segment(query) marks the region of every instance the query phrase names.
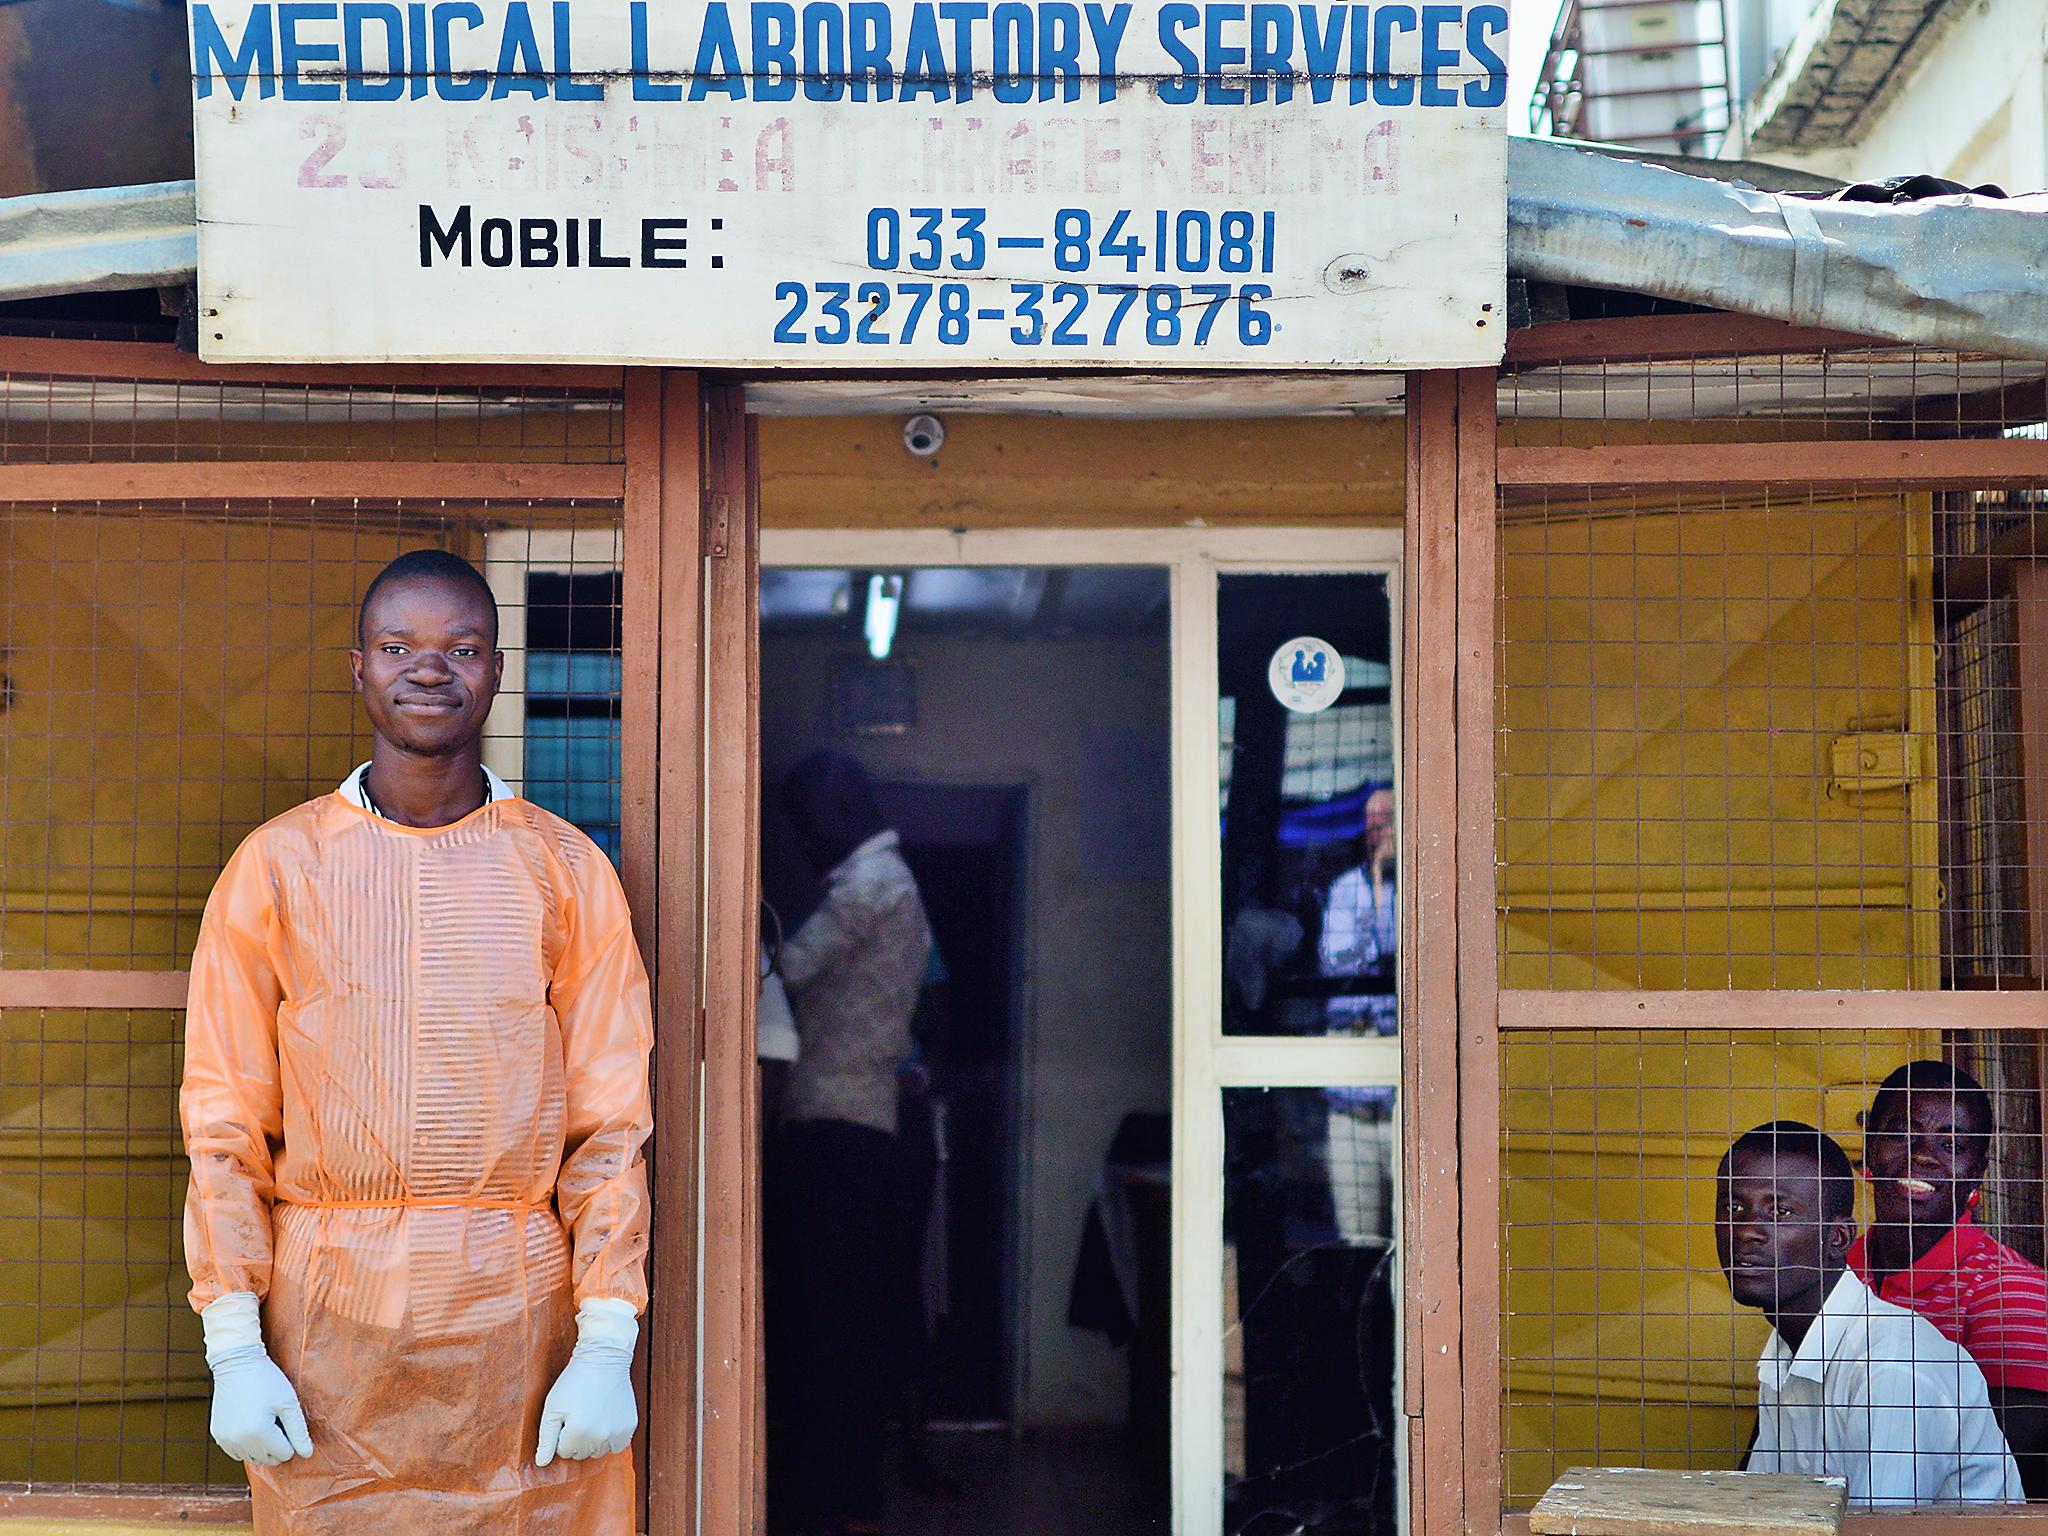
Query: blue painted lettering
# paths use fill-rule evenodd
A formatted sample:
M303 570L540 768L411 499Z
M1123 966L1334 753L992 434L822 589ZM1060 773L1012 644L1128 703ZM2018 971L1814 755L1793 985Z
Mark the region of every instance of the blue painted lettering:
M239 102L253 75L259 98L268 98L277 92L272 8L267 2L251 6L242 34L240 50L231 51L210 6L195 2L191 10L194 59L195 94L200 100L211 96L214 87L216 66L231 95Z
M302 3L283 3L277 9L278 60L282 83L282 95L285 100L312 101L337 101L341 95L338 79L305 80L302 72L311 66L340 64L339 44L307 42L299 37L298 28L302 22L334 21L338 15L336 4Z
M1380 72L1373 82L1373 98L1376 104L1384 106L1403 106L1412 104L1416 97L1414 76L1393 73L1393 33L1398 30L1414 33L1419 29L1415 7L1404 4L1379 4L1373 11L1373 50Z
M1159 42L1178 67L1178 74L1158 82L1157 97L1163 104L1180 105L1191 104L1199 93L1200 62L1192 50L1179 37L1178 33L1198 27L1202 17L1195 6L1177 1L1160 6L1158 25Z
M1488 40L1496 35L1505 38L1509 20L1507 10L1497 3L1473 6L1467 14L1466 49L1473 63L1486 72L1482 79L1470 81L1464 86L1463 99L1466 105L1474 107L1498 107L1506 101L1507 67L1503 55Z
M744 99L746 91L743 68L740 61L727 6L723 0L711 0L706 6L696 56L691 70L689 100L703 101L709 93L721 93L733 100Z

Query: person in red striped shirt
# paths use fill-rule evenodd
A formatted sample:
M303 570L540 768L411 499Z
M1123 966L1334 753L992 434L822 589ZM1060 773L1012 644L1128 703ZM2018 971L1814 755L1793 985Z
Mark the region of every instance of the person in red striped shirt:
M1874 1220L1848 1251L1847 1263L1883 1300L1912 1309L1972 1356L1983 1375L2030 1500L2048 1499L2048 1274L1975 1222L1996 1124L1990 1096L1970 1073L1940 1060L1924 1059L1900 1066L1881 1083L1865 1119L1864 1170L1873 1192Z

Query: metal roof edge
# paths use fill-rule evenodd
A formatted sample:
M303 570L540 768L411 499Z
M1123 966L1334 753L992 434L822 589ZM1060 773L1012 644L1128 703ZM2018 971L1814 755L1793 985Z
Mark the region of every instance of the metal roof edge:
M1832 201L1764 191L1536 139L1509 140L1509 264L1512 271L1531 279L1632 292L1851 334L2036 360L2048 357L2048 194L2002 200L1963 195L1900 204Z
M87 189L0 199L0 298L22 299L64 294L167 286L192 281L197 265L195 182L188 180L130 186Z
M1627 160L1661 167L1708 180L1741 183L1768 191L1825 194L1850 184L1842 179L1801 168L1752 159L1722 159L1638 149L1631 146L1552 136L1544 140L1616 159Z

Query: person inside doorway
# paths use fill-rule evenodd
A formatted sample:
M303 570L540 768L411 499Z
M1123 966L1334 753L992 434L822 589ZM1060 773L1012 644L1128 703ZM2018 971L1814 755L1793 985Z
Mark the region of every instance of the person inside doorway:
M1773 1330L1758 1364L1758 1422L1745 1470L1843 1477L1851 1508L2018 1501L2020 1476L1989 1403L1983 1376L1969 1356L1916 1313L1879 1299L1846 1263L1855 1234L1855 1175L1841 1146L1812 1125L1781 1119L1755 1128L1734 1140L1717 1170L1714 1227L1718 1259L1737 1303L1763 1311Z
M805 856L824 881L824 898L782 948L779 963L801 1041L786 1087L768 1195L774 1207L776 1292L769 1309L771 1445L779 1529L807 1532L879 1532L883 1515L883 1440L894 1377L889 1362L899 1212L898 1073L911 1052L911 1023L930 961L932 938L920 894L862 766L843 754L822 750L797 763L783 784L783 803Z
M1380 786L1370 790L1363 806L1365 859L1333 881L1324 905L1318 955L1323 977L1356 978L1361 992L1333 996L1326 1007L1330 1034L1392 1034L1397 1030L1398 1005L1393 987L1398 954L1397 847L1394 832L1394 797L1391 787Z
M2048 1498L2048 1274L1978 1225L1976 1220L1996 1128L1991 1097L1971 1074L1942 1060L1924 1059L1901 1065L1880 1084L1865 1120L1865 1171L1873 1194L1873 1226L1848 1250L1848 1264L1882 1299L1917 1312L1969 1353L1982 1371L2030 1500Z
M183 1238L214 1382L211 1434L226 1453L248 1464L258 1536L349 1536L368 1531L432 1531L437 1536L629 1536L634 1529L632 1354L647 1293L650 999L624 893L608 859L581 830L513 792L481 763L481 734L502 674L495 601L479 572L450 553L419 550L391 562L366 591L351 670L375 735L372 756L337 789L262 825L239 846L210 893L192 963L180 1108L190 1169Z

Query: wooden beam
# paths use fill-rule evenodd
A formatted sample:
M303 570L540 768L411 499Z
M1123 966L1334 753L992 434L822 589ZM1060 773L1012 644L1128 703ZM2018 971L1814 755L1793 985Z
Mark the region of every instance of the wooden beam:
M1411 895L1402 905L1401 962L1407 1048L1403 1053L1404 1185L1404 1412L1420 1425L1421 1454L1410 1462L1411 1528L1421 1536L1461 1536L1467 1527L1460 1243L1459 1095L1443 1086L1458 1082L1459 1020L1458 886L1459 862L1458 648L1441 638L1456 634L1459 615L1459 378L1455 372L1431 371L1409 374L1408 508L1404 526L1403 699L1403 811L1400 888Z
M26 374L55 377L191 383L255 384L331 388L355 387L400 390L477 389L511 391L543 388L620 389L625 370L610 366L449 364L209 364L168 344L27 337L0 337L0 374Z
M660 589L661 558L662 378L658 369L630 369L625 379L622 428L626 476L623 508L621 592L620 810L620 871L643 961L650 979L659 977L660 896L658 822L659 669L661 634ZM643 1413L633 1450L636 1475L636 1530L647 1529L649 1414ZM633 1384L638 1403L649 1403L651 1341L643 1334L643 1347L635 1353ZM654 1235L656 1244L666 1241L666 1232Z
M702 1531L720 1536L747 1536L753 1529L763 1471L761 1180L758 1070L755 1043L759 901L760 752L759 747L758 494L751 471L743 393L737 384L707 390L705 421L708 654L706 670L707 770L705 793L706 848L704 998L704 1218Z
M1456 747L1458 1019L1457 1075L1462 1217L1459 1264L1462 1308L1465 1498L1467 1523L1490 1517L1502 1507L1501 1351L1503 1344L1501 1283L1499 969L1497 946L1495 615L1499 577L1497 559L1498 495L1495 479L1497 432L1495 370L1474 368L1458 374L1458 451L1456 669Z
M1851 334L1724 312L1704 312L1543 323L1510 333L1506 349L1507 370L1581 362L1639 361L1866 349L1901 345Z
M1552 446L1501 448L1498 469L1501 485L1513 487L1737 487L1774 484L1979 489L2000 485L2048 487L2048 441L2001 439L1917 441L1885 440L1655 444L1589 447Z
M2048 1030L2048 990L1958 991L1705 990L1684 991L1568 990L1507 990L1500 997L1501 1028L1505 1031L1579 1031L1604 1029L1795 1030L1900 1030L1919 1029Z
M184 1009L186 1002L189 977L186 971L158 970L0 969L0 1008L99 1009Z
M409 501L508 499L551 501L620 499L624 492L625 467L615 464L538 464L417 461L302 460L284 461L241 460L221 462L119 462L0 465L0 503L271 500L275 499Z
M692 1536L698 1529L698 1171L701 1044L700 987L703 595L701 431L699 381L693 372L662 371L659 398L660 461L657 481L645 492L656 497L661 530L659 569L659 679L656 951L653 1097L655 1123L647 1451L649 1536ZM641 556L629 542L625 555L629 569Z
M2025 863L2027 954L2033 976L2048 977L2048 566L2029 562L2018 569L2014 582L2014 644L2012 662L2016 691Z
M0 1518L178 1523L194 1526L246 1526L251 1520L251 1502L247 1492L213 1492L187 1488L81 1484L66 1488L9 1484L0 1485Z

